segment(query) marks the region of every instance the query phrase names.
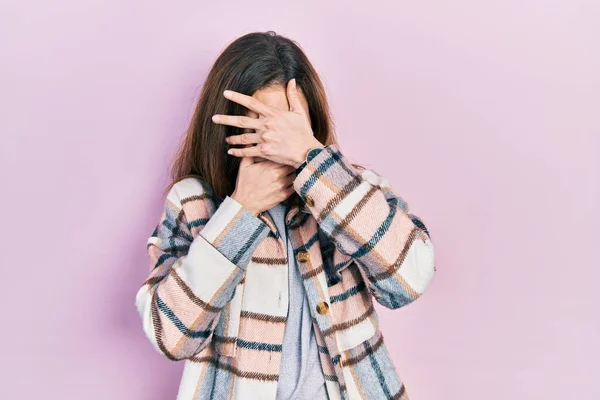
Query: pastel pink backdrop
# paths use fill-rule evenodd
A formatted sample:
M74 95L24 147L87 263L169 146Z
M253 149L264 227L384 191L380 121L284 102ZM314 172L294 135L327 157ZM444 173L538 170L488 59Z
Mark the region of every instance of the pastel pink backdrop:
M598 246L600 65L600 9L598 1L475 0L410 2L238 2L78 1L3 1L0 12L0 43L2 222L2 381L0 399L173 399L183 364L169 361L154 351L144 335L134 305L134 296L149 270L144 243L159 218L167 166L211 63L226 43L249 31L272 29L299 41L324 78L345 156L381 171L429 226L436 247L438 274L424 297L395 313L379 309L386 340L411 396L414 400L598 399L600 311Z

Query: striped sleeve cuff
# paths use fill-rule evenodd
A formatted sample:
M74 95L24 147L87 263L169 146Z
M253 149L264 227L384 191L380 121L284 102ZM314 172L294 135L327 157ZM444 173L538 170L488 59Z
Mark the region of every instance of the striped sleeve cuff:
M206 224L199 234L203 237L233 263L241 269L245 270L251 259L252 254L262 241L269 234L270 230L267 224L258 217L254 215L237 201L230 196L226 196L215 212Z
M296 177L293 184L296 191L312 211L317 211L316 215L322 215L332 210L326 210L327 204L335 197L347 193L361 182L361 174L343 155L340 151L338 145L334 143L326 146L313 158L308 162Z

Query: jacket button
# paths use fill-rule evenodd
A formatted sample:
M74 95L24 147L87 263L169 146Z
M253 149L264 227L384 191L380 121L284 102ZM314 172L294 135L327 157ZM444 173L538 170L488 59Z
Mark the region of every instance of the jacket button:
M314 205L314 201L312 197L313 196L307 195L305 197L305 202L309 207L313 207Z
M317 304L316 309L319 314L322 315L326 314L328 311L329 307L328 303L322 301Z
M301 262L306 262L309 258L309 254L307 251L303 250L302 250L298 252L296 256L296 259Z

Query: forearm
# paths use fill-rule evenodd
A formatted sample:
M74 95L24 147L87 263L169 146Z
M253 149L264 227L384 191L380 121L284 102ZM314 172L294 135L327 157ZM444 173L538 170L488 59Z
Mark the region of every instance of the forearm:
M148 240L148 251L153 269L149 277L137 294L136 302L144 323L144 330L157 349L173 360L188 358L199 352L212 336L220 311L232 299L235 289L242 279L253 252L269 232L268 227L263 221L251 214L228 196L210 218L199 218L189 221L179 221L176 216L180 215L179 201L168 202L166 210L157 228L157 234ZM202 227L191 243L182 238L192 235L184 232L191 225Z
M339 150L338 145L329 145L306 164L294 182L294 186L323 230L341 252L354 258L368 279L368 284L379 302L390 308L397 308L414 300L423 292L431 280L435 269L433 247L425 225L415 216L409 213L407 204L391 190L387 180L370 170L360 170L354 167Z

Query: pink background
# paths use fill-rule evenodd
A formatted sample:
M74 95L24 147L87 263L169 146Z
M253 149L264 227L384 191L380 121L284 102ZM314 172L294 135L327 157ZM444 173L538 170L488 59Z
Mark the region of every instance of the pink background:
M168 162L187 123L196 96L212 62L225 44L246 32L272 29L299 41L322 75L331 101L344 154L383 173L430 228L437 251L438 274L423 298L399 311L380 310L385 336L412 400L600 399L599 370L599 215L600 53L600 6L596 0L545 0L380 2L254 2L144 1L2 1L0 13L0 174L2 181L2 381L0 399L173 399L183 365L161 357L144 337L133 297L149 271L144 245L159 216Z

